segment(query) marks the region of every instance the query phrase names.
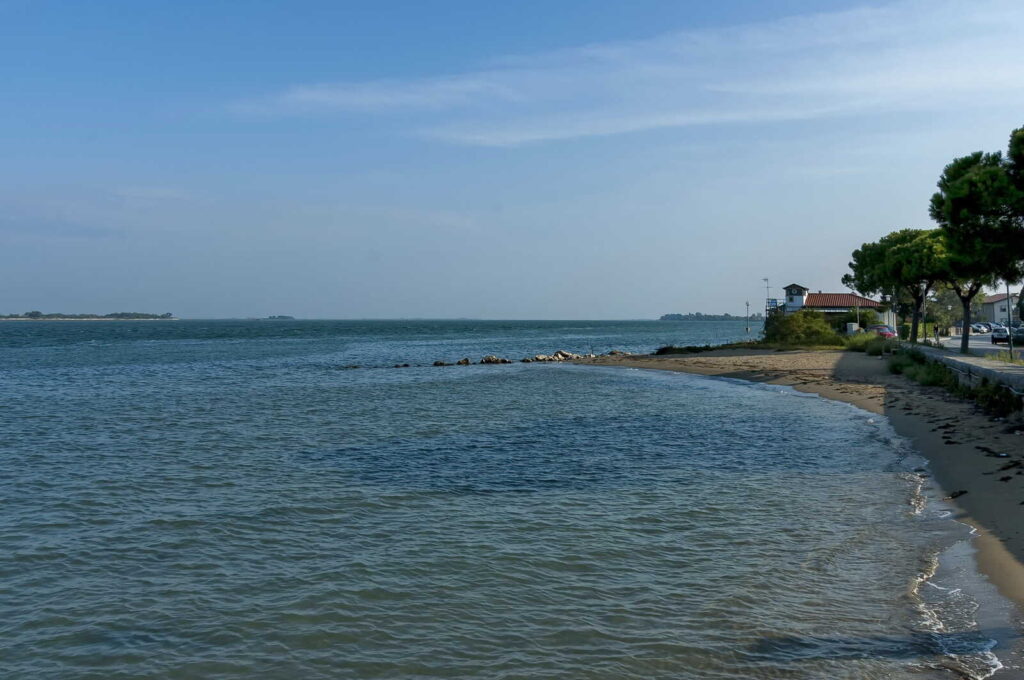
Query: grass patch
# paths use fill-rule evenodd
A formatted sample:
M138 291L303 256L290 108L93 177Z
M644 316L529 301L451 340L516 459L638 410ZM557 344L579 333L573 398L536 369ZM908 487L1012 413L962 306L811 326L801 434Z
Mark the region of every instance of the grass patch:
M871 356L880 356L886 353L891 353L898 347L898 343L892 339L886 339L871 333L862 333L846 337L844 344L846 349L850 351L863 352Z
M889 371L895 374L901 374L922 385L942 387L961 398L972 400L988 414L1003 417L1024 409L1024 401L1001 384L994 384L985 379L976 387L961 385L955 372L942 363L928 360L921 352L912 349L893 356L889 362Z
M1016 357L1012 355L1009 350L1002 350L992 355L988 355L998 361L1020 365L1024 365L1024 354L1018 353Z

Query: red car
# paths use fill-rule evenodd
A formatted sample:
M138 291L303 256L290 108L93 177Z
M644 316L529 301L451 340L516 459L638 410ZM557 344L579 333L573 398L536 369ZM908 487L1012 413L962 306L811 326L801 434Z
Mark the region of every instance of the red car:
M886 339L897 338L897 333L891 326L880 324L878 325L874 325L867 327L865 332L874 333Z

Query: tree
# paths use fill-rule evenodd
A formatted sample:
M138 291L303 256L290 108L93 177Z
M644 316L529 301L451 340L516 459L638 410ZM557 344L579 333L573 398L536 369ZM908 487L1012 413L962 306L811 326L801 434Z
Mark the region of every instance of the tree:
M964 329L960 352L968 353L971 314L970 303L983 287L994 285L998 279L1018 282L1024 273L1024 196L1015 184L1020 172L1016 158L1024 152L1014 146L1020 136L1018 131L1013 131L1009 161L1000 152L992 153L977 152L955 159L945 167L937 185L939 189L930 200L930 215L940 226L949 249L947 273L944 278L960 299L964 310Z
M884 236L876 243L864 244L852 253L853 261L849 263L852 274L845 275L842 280L844 284L864 294L893 293L904 292L913 301L910 341L916 343L924 303L932 288L945 275L945 246L939 230L902 229Z

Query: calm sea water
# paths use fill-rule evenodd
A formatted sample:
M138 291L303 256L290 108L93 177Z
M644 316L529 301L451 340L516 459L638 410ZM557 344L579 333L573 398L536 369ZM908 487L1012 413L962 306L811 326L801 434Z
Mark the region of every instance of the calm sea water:
M699 344L744 338L743 322L486 322L180 321L0 323L0 676L12 678L644 678L892 678L985 677L1000 665L990 649L1001 633L986 628L966 561L939 557L967 551L966 530L932 499L918 461L881 419L851 407L775 387L659 372L547 364L432 368L431 362L495 354L513 358L556 351L649 351L662 344Z

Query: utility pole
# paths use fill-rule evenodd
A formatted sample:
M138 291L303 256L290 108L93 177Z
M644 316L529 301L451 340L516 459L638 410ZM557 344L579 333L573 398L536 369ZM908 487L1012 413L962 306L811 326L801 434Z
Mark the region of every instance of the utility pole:
M746 301L746 333L750 333L750 318L749 309L750 305L749 301Z
M767 278L761 279L765 282L766 288L765 314L766 318L770 310L769 309L770 292L769 279Z

